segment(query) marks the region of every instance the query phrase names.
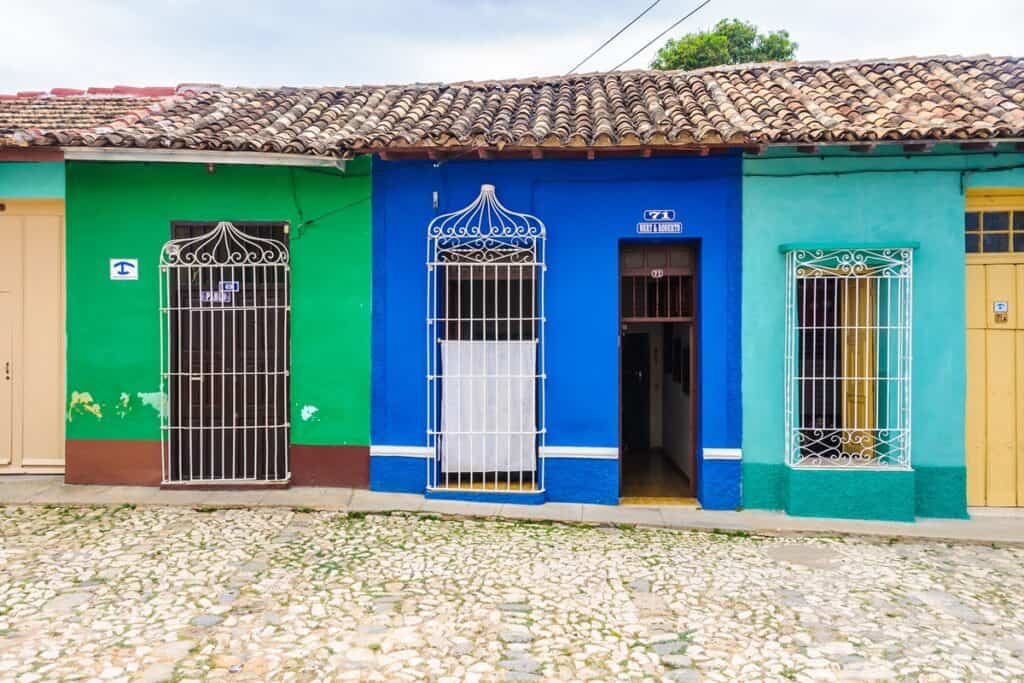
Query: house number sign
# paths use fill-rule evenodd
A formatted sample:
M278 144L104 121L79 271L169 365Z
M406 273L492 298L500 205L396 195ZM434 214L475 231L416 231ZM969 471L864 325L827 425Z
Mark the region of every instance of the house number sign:
M996 323L1004 323L1008 322L1008 311L1009 307L1007 301L995 301L993 304L993 308L994 318Z
M642 216L643 220L635 225L637 234L647 235L668 234L678 234L682 232L682 223L676 220L676 212L672 209L644 209Z

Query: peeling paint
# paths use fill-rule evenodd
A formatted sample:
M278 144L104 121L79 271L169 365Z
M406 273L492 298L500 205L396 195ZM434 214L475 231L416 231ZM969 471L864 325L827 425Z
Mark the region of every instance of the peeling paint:
M131 399L130 395L126 392L121 392L118 402L115 406L114 409L116 415L121 418L125 418L132 410Z
M90 392L84 392L72 391L68 412L68 421L73 421L74 415L80 415L86 413L93 415L97 419L102 419L102 409L99 403L95 402Z
M319 418L315 417L319 410L319 408L313 405L304 405L301 409L301 418L304 422L315 421L319 421Z
M156 392L138 392L137 395L144 405L155 409L161 417L165 417L167 405L166 395L158 391Z

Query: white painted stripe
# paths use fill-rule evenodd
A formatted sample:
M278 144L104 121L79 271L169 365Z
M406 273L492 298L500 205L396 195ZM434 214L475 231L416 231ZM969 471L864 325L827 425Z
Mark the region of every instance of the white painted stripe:
M230 152L180 149L146 148L101 148L61 147L65 160L128 161L138 161L181 163L204 163L289 166L332 167L345 171L345 162L335 157L285 153L247 152Z
M540 449L541 457L566 458L605 459L617 459L619 454L618 448L612 447L593 447L571 446L547 446Z
M613 447L549 446L540 449L541 457L564 458L600 459L618 459L618 449ZM405 457L430 458L434 456L434 449L430 447L415 446L371 445L370 450L370 456L391 457Z
M706 460L742 460L742 450L738 448L703 448L703 458Z
M430 458L434 456L434 449L430 447L415 446L375 445L371 445L370 452L371 456Z

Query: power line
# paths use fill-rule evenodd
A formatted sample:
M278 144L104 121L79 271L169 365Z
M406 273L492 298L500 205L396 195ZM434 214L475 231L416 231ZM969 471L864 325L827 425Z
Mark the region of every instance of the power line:
M613 71L618 69L630 61L650 46L672 30L684 21L700 10L711 2L711 0L706 0L681 18L640 48L626 59L611 69Z
M620 29L568 72L569 74L573 73L624 32L644 16L652 9L659 4L661 0L656 0L628 23Z

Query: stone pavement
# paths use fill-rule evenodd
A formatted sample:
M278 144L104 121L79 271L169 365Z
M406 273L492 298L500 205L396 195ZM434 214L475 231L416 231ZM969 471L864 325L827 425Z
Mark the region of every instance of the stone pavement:
M538 506L506 505L426 499L420 495L376 492L338 488L295 487L287 490L201 491L169 491L151 487L65 485L60 476L9 476L0 477L0 504L116 504L229 507L277 507L360 512L391 511L426 512L450 515L608 524L624 524L681 529L728 530L787 535L856 535L906 539L912 538L984 543L1024 544L1024 509L971 509L971 520L923 519L910 523L791 517L782 513L766 511L710 511L684 506L612 506L551 503Z
M1024 549L1010 546L834 537L783 538L735 532L683 531L626 526L444 517L430 513L364 513L266 507L232 508L144 505L71 506L60 503L0 507L0 681L94 680L115 681L283 680L457 681L882 681L1003 681L1024 680Z

